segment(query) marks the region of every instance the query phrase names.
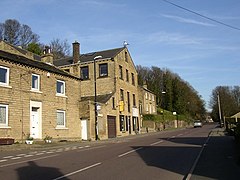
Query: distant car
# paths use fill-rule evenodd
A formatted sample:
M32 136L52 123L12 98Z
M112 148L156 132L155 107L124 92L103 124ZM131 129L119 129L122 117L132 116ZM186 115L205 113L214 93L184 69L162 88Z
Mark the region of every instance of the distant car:
M196 120L195 122L194 120L194 128L201 127L202 127L202 122L200 120Z

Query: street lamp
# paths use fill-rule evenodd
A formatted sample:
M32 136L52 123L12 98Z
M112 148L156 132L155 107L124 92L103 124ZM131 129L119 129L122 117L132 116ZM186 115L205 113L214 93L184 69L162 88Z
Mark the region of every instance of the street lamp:
M162 104L163 112L162 110L163 119L164 127L163 127L165 130L165 121L164 123L165 120L164 115L165 101L165 97L163 96L167 93L164 91L160 92L162 93Z
M98 122L97 115L98 117L97 108L97 94L96 79L96 61L97 59L101 59L103 57L101 56L97 56L95 57L94 58L94 103L95 119L95 140L96 140L100 139L98 137Z

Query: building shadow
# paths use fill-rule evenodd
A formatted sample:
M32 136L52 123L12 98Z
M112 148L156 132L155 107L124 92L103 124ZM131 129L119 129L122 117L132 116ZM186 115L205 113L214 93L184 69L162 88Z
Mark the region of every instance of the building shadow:
M162 140L168 141L171 143L164 143L160 145L148 146L141 146L141 151L139 150L140 146L133 146L132 148L138 151L136 151L145 163L149 166L151 166L166 170L174 173L181 174L184 180L189 173L192 166L202 148L202 146L206 140L206 137L177 137L175 138L159 138ZM191 179L205 179L207 178L223 180L228 179L240 179L240 168L234 159L234 142L227 137L220 136L218 137L211 137L206 145L203 150L199 160L196 166Z
M28 165L29 166L21 167L17 169L16 170L18 174L18 179L21 180L48 180L56 178L63 176L63 175L59 170L59 169L51 167L43 167L39 166L34 162L29 160ZM69 180L69 179L65 177L66 178L61 178L64 180Z

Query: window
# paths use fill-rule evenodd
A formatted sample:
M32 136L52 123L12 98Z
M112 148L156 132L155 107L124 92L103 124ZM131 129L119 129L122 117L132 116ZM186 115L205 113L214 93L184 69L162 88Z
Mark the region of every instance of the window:
M119 78L122 79L123 79L123 73L122 66L119 65Z
M63 81L57 80L57 94L64 95L65 95L65 82Z
M86 67L81 67L81 77L84 81L85 80L89 79L89 70L88 66L84 66Z
M155 101L155 98L153 94L152 97L152 101Z
M121 88L120 91L120 101L124 101L124 92Z
M119 116L120 120L120 131L125 131L124 117L124 115L121 115Z
M129 113L131 108L130 103L130 94L131 93L127 92L127 101L128 107L128 111Z
M108 64L106 63L104 64L99 64L99 76L101 77L108 76Z
M135 94L133 94L133 106L136 107L136 101Z
M129 82L129 73L127 69L126 70L126 81Z
M66 126L66 125L65 122L66 124L65 119L65 111L59 110L57 110L57 127L58 127L62 128Z
M115 109L115 97L112 97L112 109Z
M40 83L40 76L35 74L32 74L32 90L38 90L39 91L40 87L39 89Z
M1 66L0 67L0 85L9 85L9 68L8 68Z
M128 62L128 54L129 53L125 52L125 61Z
M8 126L8 105L6 105L0 104L0 127L4 127Z
M135 85L135 78L133 73L131 74L132 76L132 85Z
M145 99L148 99L148 93L146 91L145 95Z

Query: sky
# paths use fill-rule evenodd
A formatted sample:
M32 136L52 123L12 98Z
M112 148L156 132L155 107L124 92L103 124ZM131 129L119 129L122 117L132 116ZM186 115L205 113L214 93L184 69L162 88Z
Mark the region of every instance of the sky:
M66 40L70 44L75 41L80 42L81 54L97 51L122 47L124 39L129 43L128 48L135 65L141 65L147 67L156 66L160 68L166 68L177 74L194 88L206 103L207 110L213 88L220 86L240 86L240 80L240 0L168 0L168 2L161 0L55 0L0 0L1 11L0 16L0 23L4 23L8 19L16 19L22 24L30 26L33 32L39 35L41 43L48 44L54 39Z

